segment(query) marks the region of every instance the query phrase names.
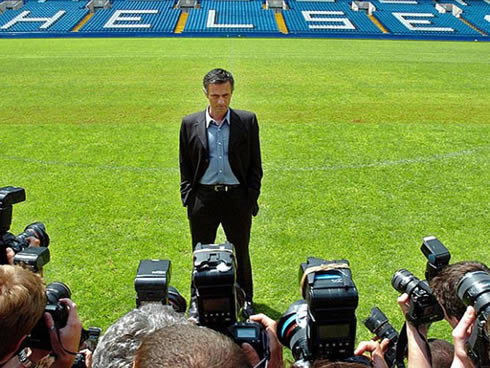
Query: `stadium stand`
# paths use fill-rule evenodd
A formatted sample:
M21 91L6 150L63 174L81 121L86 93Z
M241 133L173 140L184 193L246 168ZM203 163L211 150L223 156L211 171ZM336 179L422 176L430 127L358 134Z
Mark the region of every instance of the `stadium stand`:
M87 2L61 1L51 1L43 3L34 2L27 2L24 6L17 10L6 10L0 17L0 33L11 32L27 32L31 33L46 32L70 32L81 20L89 11L85 6Z
M479 36L479 33L461 21L450 13L439 13L435 7L434 2L425 0L418 0L417 4L395 4L383 2L379 0L371 0L377 9L374 16L393 34L406 35L410 35L415 33L428 35L431 34L448 34L474 36Z
M316 2L301 0L291 0L289 3L290 9L283 12L289 30L292 34L309 32L322 33L357 33L380 34L381 30L369 19L367 13L363 11L353 12L348 2L336 2L316 1Z
M187 32L208 32L243 33L244 31L253 33L255 32L278 33L278 28L275 20L273 11L263 9L261 1L222 1L206 0L201 2L201 8L197 9L190 9L189 16L185 29Z
M115 1L110 9L105 9L96 11L93 17L80 29L79 33L106 32L144 32L173 33L179 17L181 10L174 8L174 1L162 0L164 1Z
M333 37L431 39L490 40L490 0L372 0L368 1L352 0L136 0L90 0L78 1L56 0L0 0L0 37L42 37L139 36L191 36L300 37Z

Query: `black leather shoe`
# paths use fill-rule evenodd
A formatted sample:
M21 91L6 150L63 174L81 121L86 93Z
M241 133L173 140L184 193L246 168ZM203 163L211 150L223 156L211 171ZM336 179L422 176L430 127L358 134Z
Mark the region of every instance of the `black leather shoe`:
M195 323L199 323L199 318L197 305L197 301L194 299L192 299L190 304L189 311L189 320L191 320L195 322Z
M256 314L256 312L252 301L245 301L242 310L242 314L245 319L247 319L251 316L255 314Z

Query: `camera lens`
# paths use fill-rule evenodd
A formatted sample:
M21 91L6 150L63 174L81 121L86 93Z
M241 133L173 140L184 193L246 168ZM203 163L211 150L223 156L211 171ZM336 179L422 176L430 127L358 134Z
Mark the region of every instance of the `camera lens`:
M309 350L306 333L307 316L308 312L308 306L305 300L299 300L290 305L288 309L281 317L278 322L277 331L278 337L281 344L289 348L296 360L309 354Z
M401 269L394 273L391 281L392 285L398 292L402 293L406 293L410 295L412 291L418 284L420 280L416 277L409 271L405 269Z
M460 281L457 288L457 292L458 296L466 306L473 305L477 314L481 312L485 307L490 306L490 275L483 271L477 271L475 272L467 273Z
M46 295L48 300L48 304L56 304L60 299L65 298L70 298L71 296L71 292L68 286L65 284L61 282L54 282L49 284L48 284L46 288Z
M50 240L45 227L43 223L39 222L36 222L29 225L25 228L23 233L27 237L32 237L30 236L37 238L40 242L40 246L43 247L48 247Z

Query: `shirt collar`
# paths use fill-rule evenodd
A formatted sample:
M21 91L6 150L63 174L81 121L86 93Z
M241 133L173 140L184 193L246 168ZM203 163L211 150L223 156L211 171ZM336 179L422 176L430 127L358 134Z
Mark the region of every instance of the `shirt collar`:
M209 111L209 105L206 109L206 128L208 128L211 122L217 122L210 116ZM224 118L224 122L227 122L229 126L230 124L230 110L229 108Z

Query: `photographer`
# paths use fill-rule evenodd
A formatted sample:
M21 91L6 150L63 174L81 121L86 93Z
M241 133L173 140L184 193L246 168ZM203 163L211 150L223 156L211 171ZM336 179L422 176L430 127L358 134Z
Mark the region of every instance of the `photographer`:
M75 304L69 299L60 299L69 309L66 326L58 330L55 328L52 316L48 313L43 314L46 304L46 296L44 283L40 276L18 266L6 265L0 265L0 364L2 368L33 367L34 363L49 354L49 366L53 368L69 368L73 363L80 339L81 331L81 323L78 317ZM34 349L22 349L20 354L16 355L31 331L42 317L44 319L48 330L52 351Z
M132 310L123 316L111 326L101 338L93 355L92 368L131 368L137 350L145 337L155 331L164 327L173 326L181 326L191 324L181 313L174 312L173 307L155 303L151 303Z
M472 272L479 271L490 272L488 268L485 264L478 262L458 262L447 266L434 277L429 283L433 290L435 296L444 311L445 318L454 329L457 326L466 311L466 307L457 294L457 287L459 282L465 274Z

